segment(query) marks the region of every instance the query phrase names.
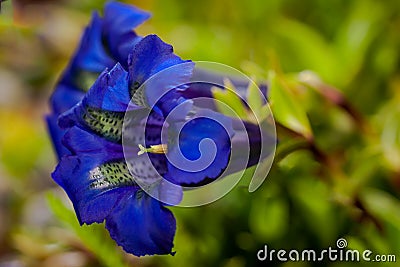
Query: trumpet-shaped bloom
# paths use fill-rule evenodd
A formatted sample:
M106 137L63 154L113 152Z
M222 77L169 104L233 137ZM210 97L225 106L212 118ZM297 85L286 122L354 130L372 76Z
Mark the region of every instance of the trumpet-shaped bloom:
M127 251L136 255L172 253L173 237L176 229L174 216L161 203L142 192L135 179L150 180L157 194L169 204L178 204L182 195L182 190L167 183L164 178L176 184L191 184L218 177L227 165L230 155L230 140L234 133L230 119L214 111L194 108L191 101L182 97L181 92L185 90L184 84L189 82L194 66L192 62L182 60L174 54L171 46L163 42L154 34L142 39L134 48L130 56L128 72L118 63L109 71L104 71L79 103L59 116L59 126L67 131L63 139L63 144L71 154L63 156L52 178L66 190L73 203L80 223L106 222L106 226L113 238ZM201 156L200 151L195 149L205 137L213 141L217 145L215 158L208 166L197 171L183 170L171 163L186 160L196 160ZM168 132L168 151L138 155L140 145L147 147L162 145L162 130ZM133 158L125 161L122 143L123 130L128 131ZM124 118L128 111L131 119L123 129ZM154 75L159 75L155 80L150 79ZM147 155L151 161L144 160ZM209 150L206 144L205 151Z
M211 97L211 88L191 87L190 83L195 63L183 60L173 53L173 48L155 35L139 37L131 30L148 18L148 14L128 5L111 2L105 6L104 18L94 12L90 25L86 28L77 52L61 78L50 100L52 112L47 118L50 133L60 161L52 175L53 179L65 190L73 204L80 224L104 223L110 235L124 250L137 256L159 254L173 254L173 240L176 229L176 222L172 213L165 206L178 204L182 198L182 186L198 185L219 178L231 160L235 161L241 155L232 153L232 147L240 148L249 144L242 140L244 135L235 128L235 121L212 109L198 106L190 99L203 95ZM260 154L257 150L261 141L258 128L246 123L245 129L253 138L250 142L250 159L247 167L256 163ZM142 182L149 186L152 197L142 190Z

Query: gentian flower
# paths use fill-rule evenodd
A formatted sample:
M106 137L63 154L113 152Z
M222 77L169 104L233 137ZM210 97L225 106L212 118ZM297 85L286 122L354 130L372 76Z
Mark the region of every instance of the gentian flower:
M184 61L172 53L172 47L164 43L156 35L150 35L141 40L134 48L129 60L128 73L118 62L111 71L104 71L79 103L59 117L59 125L67 131L62 142L71 153L62 157L53 177L66 191L73 203L80 223L106 222L106 226L113 238L127 251L136 255L172 253L173 237L176 229L174 216L158 201L143 193L132 176L143 180L154 179L153 183L157 184L154 190L169 204L178 204L181 198L182 192L162 181L162 177L176 184L189 184L198 183L207 178L217 178L228 164L230 153L230 140L234 134L231 120L223 115L210 110L193 108L192 102L179 95L186 88L181 85L189 82L194 66L192 62ZM198 159L200 151L192 149L204 138L214 139L218 147L215 159L208 167L196 172L185 171L171 164L171 160L182 161L180 151L189 159ZM132 155L137 156L126 162L123 152L122 141L123 122L126 110L131 111L132 119L125 131L131 133ZM169 134L180 133L179 141L162 145L161 130L166 127ZM142 83L161 71L165 72L154 83L150 82L143 88ZM139 145L148 149L150 161L146 162L140 152ZM145 136L138 134L140 127L145 127ZM180 109L176 112L171 112L178 104ZM182 127L189 116L191 121ZM134 173L130 173L127 164L129 164ZM155 150L164 146L165 150ZM134 90L143 90L140 94ZM148 109L154 105L153 111ZM164 120L169 116L167 124Z
M261 154L256 150L261 142L259 129L247 122L241 131L237 121L218 112L212 108L198 106L193 99L200 95L208 95L212 89L208 87L201 90L190 85L195 63L188 60L184 61L173 53L173 48L154 34L142 38L130 30L145 20L149 14L123 4L112 2L106 5L103 19L94 13L91 24L86 30L78 50L64 73L51 98L52 114L47 117L50 132L60 160L52 177L66 192L72 202L80 224L104 223L111 236L126 252L139 256L158 254L173 254L173 241L176 229L176 221L171 211L165 206L178 204L182 200L183 187L200 185L221 177L232 159L234 163L240 155L232 153L232 147L247 148L248 142L242 142L244 133L254 137L250 142L250 160L242 169L257 163ZM98 75L91 87L84 80ZM143 185L150 187L149 191L143 189Z

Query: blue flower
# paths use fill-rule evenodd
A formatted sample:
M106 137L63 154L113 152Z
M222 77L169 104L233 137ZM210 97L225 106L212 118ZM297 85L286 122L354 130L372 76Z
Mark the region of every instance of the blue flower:
M72 202L80 224L104 223L111 236L125 251L138 256L158 254L173 254L173 241L176 229L176 222L172 213L165 206L176 205L181 201L183 192L182 186L195 186L220 178L230 163L240 162L240 150L250 145L250 157L247 165L230 169L230 173L256 164L261 156L259 150L261 133L258 127L250 123L244 123L244 130L237 126L237 121L219 113L214 109L199 107L193 99L199 96L211 96L211 87L200 88L190 84L194 68L194 62L183 60L173 53L173 48L154 34L143 38L136 35L131 29L144 21L150 15L133 7L111 1L105 6L104 18L94 12L91 23L86 29L77 52L61 78L50 101L52 112L47 118L49 129L60 160L52 177L67 193ZM142 183L149 187L151 196L144 192ZM247 134L252 137L249 143L245 141ZM232 147L239 153L233 153Z
M93 13L90 25L86 28L73 58L60 79L50 100L51 114L46 117L48 127L59 159L64 155L69 153L61 143L61 138L66 133L57 126L57 120L59 115L72 107L80 101L98 75L107 68L111 68L118 62L127 69L128 55L141 37L131 30L149 18L150 14L132 6L116 2L110 2L105 5L104 17L100 17L97 12Z
M207 179L216 179L228 164L230 153L230 140L234 134L231 119L213 111L194 107L192 101L180 96L186 87L181 85L189 82L195 65L191 62L182 60L174 54L171 46L163 42L153 34L142 39L134 48L130 56L128 72L118 63L109 71L104 71L79 103L59 116L59 125L67 131L63 139L63 144L69 151L69 155L63 156L53 175L54 180L64 188L72 201L79 220L81 224L106 221L106 226L112 238L128 252L136 255L172 253L173 239L176 227L172 213L159 202L142 191L134 178L149 181L155 185L153 191L165 202L172 205L180 203L183 189L172 186L163 179L164 178L176 184L197 184ZM195 160L200 157L200 150L193 149L205 138L213 139L217 147L214 159L207 167L195 172L180 169L175 164L185 164L187 160ZM125 129L129 134L131 153L134 157L127 161L124 156L122 142L123 122L128 109L131 118ZM171 141L166 144L162 143L161 133L163 129L167 131ZM149 155L140 155L139 145L146 147ZM203 151L212 151L211 144L205 145ZM155 147L167 147L159 153ZM157 73L157 79L151 79ZM151 161L145 161L147 156Z

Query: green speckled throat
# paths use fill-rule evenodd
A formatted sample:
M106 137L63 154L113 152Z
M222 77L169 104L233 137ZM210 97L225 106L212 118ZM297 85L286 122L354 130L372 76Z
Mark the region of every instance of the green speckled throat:
M91 182L89 187L92 189L110 189L123 186L131 186L136 184L133 177L131 175L125 162L110 162L99 166L94 169L90 171L90 175L89 179Z
M83 119L91 130L109 140L115 142L121 142L122 136L122 127L125 113L121 112L114 112L97 109L88 107L83 115Z

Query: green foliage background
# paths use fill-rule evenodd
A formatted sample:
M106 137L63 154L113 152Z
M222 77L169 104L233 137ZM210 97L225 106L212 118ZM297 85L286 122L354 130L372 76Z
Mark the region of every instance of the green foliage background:
M122 252L108 236L101 225L80 227L63 192L52 181L49 175L56 163L42 117L48 111L47 101L57 79L76 46L83 28L88 22L93 9L102 9L104 1L85 0L75 1L23 1L3 2L0 18L0 266L224 266L228 267L251 266L356 266L364 263L338 262L301 263L257 262L256 254L266 243L270 249L324 249L335 246L338 238L345 237L352 249L370 249L376 254L395 254L400 261L400 31L400 2L395 0L380 1L366 0L298 1L292 0L200 1L163 0L127 1L153 13L152 19L137 29L140 34L156 33L165 41L173 45L177 54L186 59L215 61L227 64L270 84L270 101L278 127L279 144L276 159L266 182L255 193L247 193L247 182L237 187L220 201L198 208L171 208L177 218L178 229L175 241L176 255L136 258ZM372 266L397 266L396 263L376 263Z

